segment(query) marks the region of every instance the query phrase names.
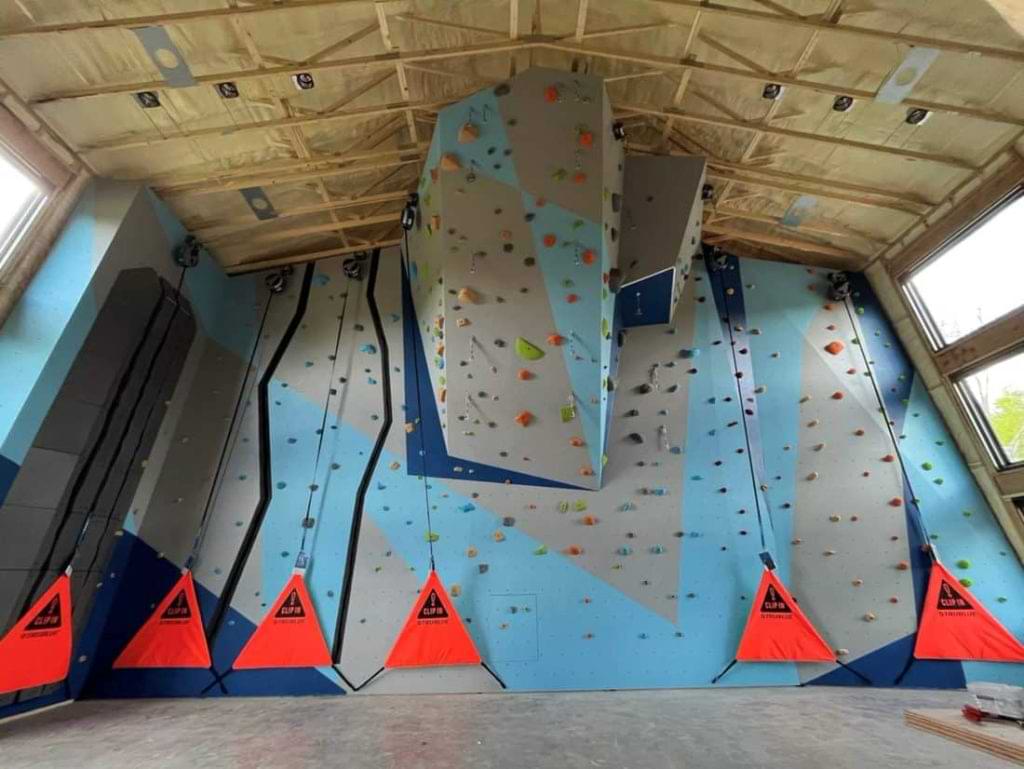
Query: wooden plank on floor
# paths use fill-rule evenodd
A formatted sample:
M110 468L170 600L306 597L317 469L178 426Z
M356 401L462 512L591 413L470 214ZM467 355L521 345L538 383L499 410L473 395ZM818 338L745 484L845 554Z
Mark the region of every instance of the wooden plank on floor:
M929 709L916 711L908 710L903 713L907 724L915 728L925 730L951 740L989 753L1024 766L1024 729L1010 722L985 722L980 724L968 720L956 709Z

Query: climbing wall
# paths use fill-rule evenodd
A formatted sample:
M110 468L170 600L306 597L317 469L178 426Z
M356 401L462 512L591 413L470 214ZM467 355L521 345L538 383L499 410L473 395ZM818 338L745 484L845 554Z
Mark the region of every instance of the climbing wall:
M540 484L558 483L593 489L600 488L608 424L607 411L614 297L608 289L609 273L617 265L622 191L622 143L612 136L611 110L601 78L533 68L503 84L481 92L441 111L419 187L420 212L410 236L409 272L427 368L448 454L535 479Z

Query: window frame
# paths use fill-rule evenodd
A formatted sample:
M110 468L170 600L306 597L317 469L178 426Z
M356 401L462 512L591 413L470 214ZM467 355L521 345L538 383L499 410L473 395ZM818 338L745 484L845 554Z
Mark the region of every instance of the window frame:
M0 275L8 268L16 255L20 243L40 214L50 202L53 196L52 185L31 170L14 154L0 143L0 156L33 182L36 188L36 193L23 203L6 229L0 230Z
M981 360L950 378L951 383L971 426L979 438L997 472L1010 471L1024 469L1024 460L1012 460L1007 454L994 430L982 404L966 382L969 377L980 372L986 368L1013 357L1024 355L1024 343L995 357Z
M931 251L926 257L915 264L899 278L900 285L908 303L931 347L933 352L940 352L954 346L986 329L996 326L1024 307L1024 302L954 340L948 341L944 339L937 323L923 298L913 283L914 277L941 258L953 248L980 230L992 219L1006 208L1024 199L1024 181L1017 184L956 230Z

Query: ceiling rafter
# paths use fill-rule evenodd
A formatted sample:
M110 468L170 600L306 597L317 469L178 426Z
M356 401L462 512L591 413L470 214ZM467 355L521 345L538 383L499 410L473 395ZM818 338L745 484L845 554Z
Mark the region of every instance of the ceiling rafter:
M389 0L375 0L375 8L381 37L386 50L391 53L397 51L392 39L385 5ZM398 80L400 92L404 101L408 106L412 101L406 71L403 63L399 60L394 64ZM419 143L418 132L412 110L407 108L404 113L409 134L410 142Z
M234 275L289 265L315 261L336 256L340 256L374 249L395 246L401 244L401 238L380 239L362 243L353 246L308 252L263 256L253 261L227 266L225 270L227 274Z
M775 235L768 232L727 227L714 223L704 224L704 230L719 235L727 236L731 239L749 240L753 242L810 252L857 261L861 259L863 255L851 250L843 249L826 244L787 236Z
M301 225L290 227L279 227L270 231L258 233L254 233L250 230L231 232L208 238L208 244L214 247L221 246L241 237L246 242L271 242L279 240L287 240L313 234L340 232L349 229L375 225L398 220L400 212L396 211L391 214L340 219L327 224Z

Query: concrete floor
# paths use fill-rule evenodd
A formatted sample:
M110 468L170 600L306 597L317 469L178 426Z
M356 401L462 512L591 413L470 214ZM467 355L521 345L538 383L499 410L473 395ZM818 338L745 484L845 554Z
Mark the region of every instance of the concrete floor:
M99 701L80 702L25 719L0 724L0 766L4 769L120 769L127 767L146 769L262 768L429 769L703 769L813 768L842 769L1009 767L1009 763L903 725L902 710L917 707L960 707L966 694L958 692L804 688L474 695L354 696L331 698Z

